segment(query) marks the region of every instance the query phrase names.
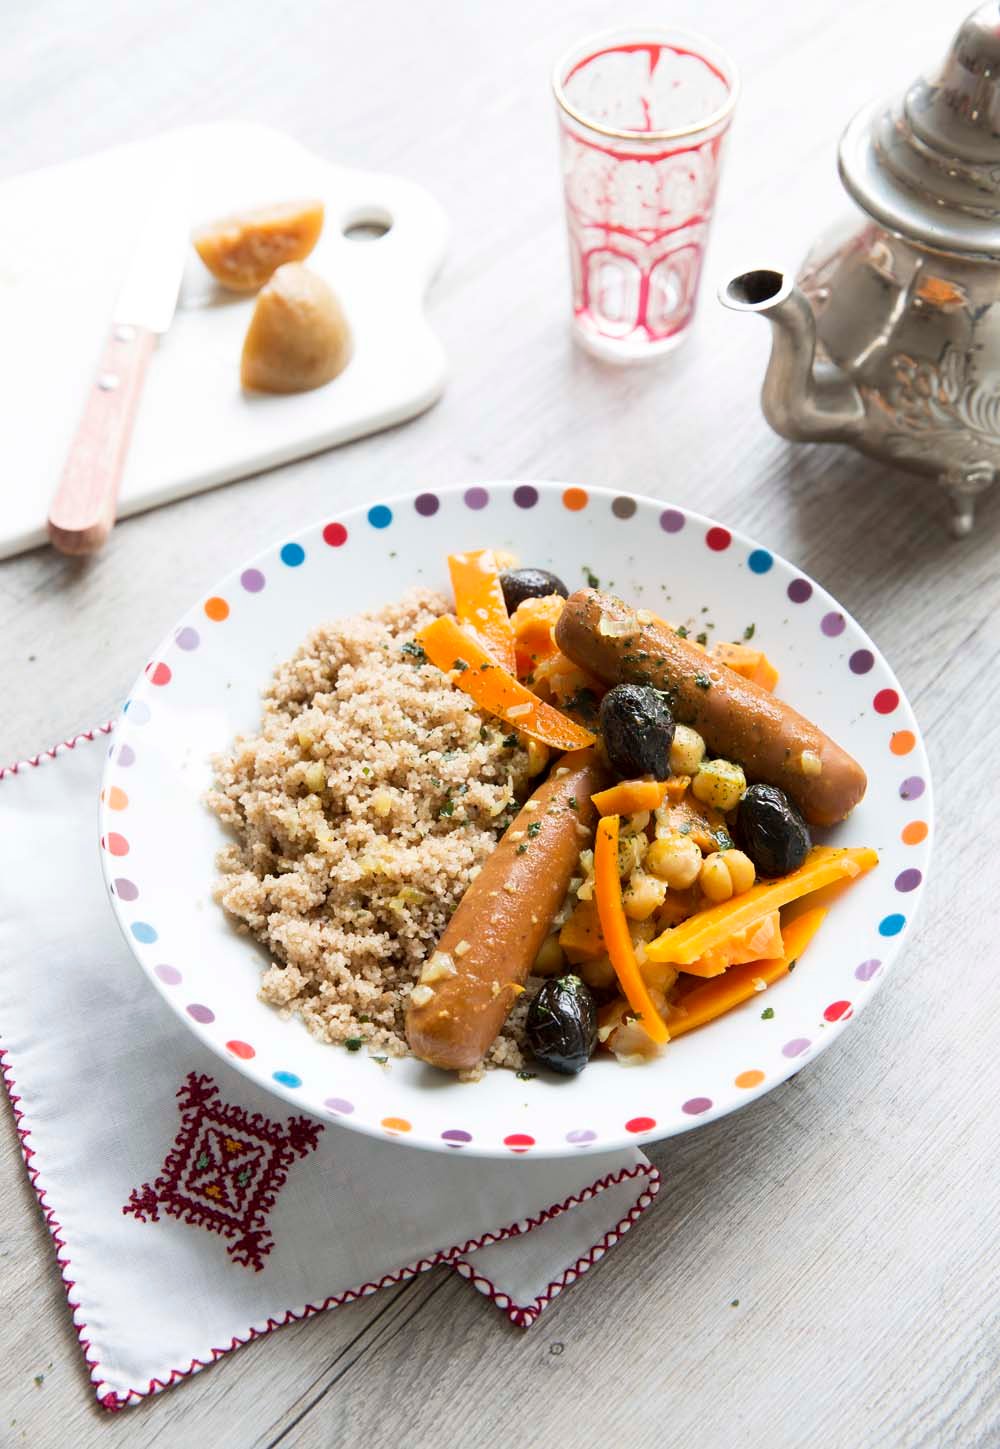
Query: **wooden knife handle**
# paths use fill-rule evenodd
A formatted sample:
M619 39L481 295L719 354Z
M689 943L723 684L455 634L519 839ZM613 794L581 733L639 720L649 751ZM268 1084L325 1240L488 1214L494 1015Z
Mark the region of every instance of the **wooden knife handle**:
M152 330L115 324L106 339L91 389L48 517L48 530L52 544L64 554L79 555L96 552L104 545L114 523L118 490L148 363L156 338Z

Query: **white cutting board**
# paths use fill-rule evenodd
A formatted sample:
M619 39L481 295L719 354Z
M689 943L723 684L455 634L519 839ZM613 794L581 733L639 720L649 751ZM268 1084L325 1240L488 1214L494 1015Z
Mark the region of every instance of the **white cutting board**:
M403 421L425 409L440 395L445 379L445 354L424 318L423 296L444 255L448 226L443 211L424 189L403 180L331 164L282 134L252 124L228 123L187 128L13 179L0 186L0 558L46 541L45 518L88 390L146 203L165 168L177 163L191 179L191 226L245 207L301 197L321 197L327 209L323 234L308 263L327 279L342 302L354 335L355 353L346 371L322 389L291 396L248 396L239 389L239 356L254 300L219 290L191 249L174 322L153 355L121 487L119 515L133 513ZM392 224L378 240L349 240L344 229L363 221Z

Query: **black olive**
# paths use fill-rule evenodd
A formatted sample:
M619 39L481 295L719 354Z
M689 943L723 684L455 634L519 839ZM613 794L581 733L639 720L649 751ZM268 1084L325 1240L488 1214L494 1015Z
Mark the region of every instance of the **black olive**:
M630 684L618 684L605 695L600 708L600 723L609 762L620 777L628 778L651 774L655 780L666 780L670 774L669 755L675 732L675 720L661 693L650 687Z
M566 586L554 573L534 567L503 571L499 577L508 613L512 614L523 601L530 598L550 596L556 594L566 598L569 594Z
M809 827L796 807L780 788L765 784L754 784L747 789L738 806L736 829L738 842L753 862L758 873L765 877L779 877L797 869L803 864L812 844Z
M532 1002L526 1019L526 1039L533 1054L539 1062L560 1074L573 1075L583 1070L593 1053L597 1037L597 1017L594 999L589 989L577 975L567 974L546 981Z

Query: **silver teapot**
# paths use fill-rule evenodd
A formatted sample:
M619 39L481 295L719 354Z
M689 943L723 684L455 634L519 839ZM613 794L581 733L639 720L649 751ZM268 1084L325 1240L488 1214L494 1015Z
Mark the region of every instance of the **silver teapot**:
M773 346L762 394L763 413L774 430L791 440L847 443L874 457L938 480L950 500L953 531L962 536L972 529L976 497L1000 475L1000 3L990 0L963 23L937 76L916 81L895 104L866 107L848 126L839 145L839 170L844 186L865 215L816 243L796 282L777 271L758 269L735 276L720 291L720 301L734 310L761 313L773 323Z

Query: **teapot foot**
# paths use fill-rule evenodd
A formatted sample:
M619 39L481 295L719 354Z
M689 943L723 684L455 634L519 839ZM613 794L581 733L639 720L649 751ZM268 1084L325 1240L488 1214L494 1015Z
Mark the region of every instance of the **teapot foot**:
M953 536L957 538L967 538L974 529L976 500L981 493L994 482L996 476L992 467L986 463L963 471L951 470L942 476L940 481L947 495L951 513L950 525Z

